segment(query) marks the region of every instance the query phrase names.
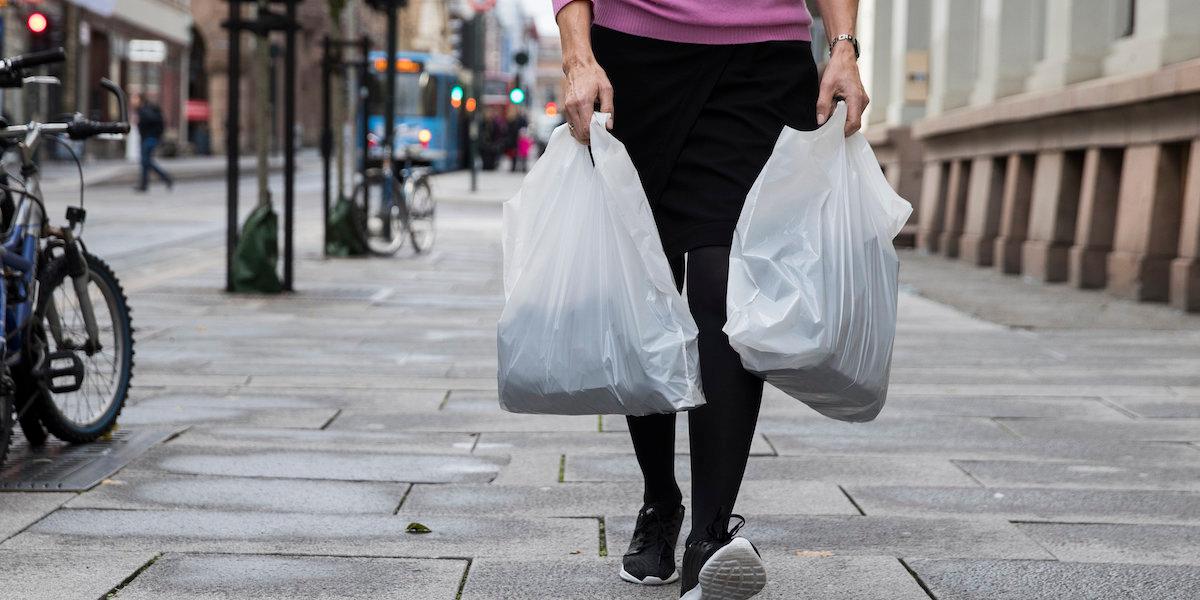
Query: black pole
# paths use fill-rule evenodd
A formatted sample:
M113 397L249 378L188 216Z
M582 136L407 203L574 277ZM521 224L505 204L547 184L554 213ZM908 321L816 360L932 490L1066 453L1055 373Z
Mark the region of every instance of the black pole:
M321 147L323 167L323 235L322 256L326 255L329 240L328 226L331 198L331 165L332 143L331 88L331 65L332 61L331 50L332 44L329 36L325 36L322 42L323 46L322 71L322 118Z
M365 181L367 165L369 96L368 77L370 77L369 62L370 40L364 35L360 40L360 72L358 96L359 108L360 159L359 164L360 177Z
M387 5L387 27L386 34L387 38L386 51L387 58L386 85L384 100L384 147L387 153L385 159L390 163L393 157L394 134L395 124L395 91L397 80L396 65L395 65L398 48L397 2L394 0ZM385 185L383 189L387 190L390 186Z
M486 37L484 29L486 25L485 13L477 11L474 17L472 53L472 95L476 101L475 110L469 114L470 170L470 191L475 193L478 189L479 161L480 153L481 115L484 110L484 77L483 62L485 54L482 47L485 42Z
M239 104L240 96L240 37L241 33L239 0L228 0L230 8L229 25L229 59L227 68L228 90L226 126L227 178L227 224L226 247L226 291L230 292L234 291L233 272L233 257L235 253L238 239L239 150L238 146L240 126Z
M283 290L293 291L293 250L294 198L296 109L295 111L296 31L297 27L296 0L291 0L286 3L287 28L285 34L286 49L285 54L285 85L284 95L285 99L284 116L286 134L284 146L285 157L284 202L285 221L284 242L284 263Z

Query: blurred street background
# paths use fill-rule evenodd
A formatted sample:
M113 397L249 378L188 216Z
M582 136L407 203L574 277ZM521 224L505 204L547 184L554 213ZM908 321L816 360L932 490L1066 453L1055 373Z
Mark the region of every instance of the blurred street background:
M301 2L294 292L230 295L226 275L226 4L215 0L4 3L4 55L57 43L78 59L63 70L63 94L7 92L4 108L16 122L65 109L113 117L93 82L104 74L160 99L167 122L163 166L178 177L174 189L134 195L136 143L90 142L83 148L89 217L82 237L120 276L132 306L138 352L131 396L111 438L90 445L29 448L20 434L0 473L0 599L286 598L519 599L675 598L679 589L634 587L615 576L641 500L640 476L622 418L514 415L497 403L495 325L502 303L500 205L520 187L522 143L533 167L540 144L560 119L561 71L549 3L411 1L400 12L395 144L429 151L438 236L431 250L385 257L329 258L323 253L321 37L368 38L372 53L384 49L382 11L352 0L334 27L325 2ZM875 423L852 425L830 421L777 392L768 392L737 511L766 559L771 582L760 597L783 599L1192 599L1200 585L1200 164L1200 4L1191 0L862 0L863 76L873 99L865 130L890 181L916 208L902 236L900 317L888 405ZM385 131L378 101L356 102L359 89L376 99L385 68L368 55L366 80L334 77L347 194L363 155L370 157ZM56 221L75 197L75 164L47 154L43 160L48 211ZM253 87L245 84L241 140L248 157L255 127L271 126L271 189L282 186L282 124L252 120ZM254 207L254 162L242 166L240 221ZM680 481L688 480L686 435L678 437ZM29 30L31 12L48 15L49 33Z

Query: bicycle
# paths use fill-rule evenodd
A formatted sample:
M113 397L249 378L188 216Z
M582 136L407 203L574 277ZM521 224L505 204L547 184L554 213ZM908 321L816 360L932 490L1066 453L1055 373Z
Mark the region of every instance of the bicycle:
M367 169L362 180L353 188L352 201L357 210L355 217L356 229L361 242L373 254L381 256L395 255L404 245L408 238L417 254L431 250L435 237L435 221L436 203L430 183L431 167L416 164L422 150L410 147L405 149L403 166L391 176L391 165L386 162L380 167Z
M80 237L86 217L82 169L72 147L58 136L79 140L100 136L120 140L129 130L127 101L123 90L107 78L100 85L116 97L120 120L111 122L92 121L77 113L58 121L17 125L0 124L0 149L17 151L20 161L20 188L13 186L6 171L0 178L5 233L0 255L5 277L0 289L0 303L6 314L0 321L0 423L0 464L8 451L15 414L31 446L44 444L47 432L69 443L91 442L112 431L127 397L132 377L134 339L129 305L118 278L104 261L89 252ZM80 203L66 209L67 228L48 223L35 155L43 139L59 142L75 157L80 172ZM26 83L55 83L53 77L25 77L25 69L66 60L62 48L0 60L0 88L20 88Z

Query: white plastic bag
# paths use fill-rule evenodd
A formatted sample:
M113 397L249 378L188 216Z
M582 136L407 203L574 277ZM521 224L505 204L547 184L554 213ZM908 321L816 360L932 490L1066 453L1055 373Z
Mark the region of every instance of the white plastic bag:
M785 127L745 201L731 249L726 332L746 368L764 375L768 382L830 418L847 421L867 421L876 417L885 402L896 322L898 259L891 241L911 214L911 205L896 194L885 179L872 150L861 133L844 137L845 105L840 103L831 119L818 131L803 132Z
M518 194L504 204L504 281L506 301L498 326L500 404L505 410L524 413L641 415L685 410L704 404L698 373L697 328L681 295L677 291L638 175L623 145L605 129L606 114L596 114L590 125L591 149L573 140L565 124L554 130L546 150L526 178Z

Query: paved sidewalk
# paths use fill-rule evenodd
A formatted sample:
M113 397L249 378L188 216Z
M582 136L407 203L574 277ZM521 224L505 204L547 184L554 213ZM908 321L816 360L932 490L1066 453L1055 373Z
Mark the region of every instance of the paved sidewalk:
M222 281L220 186L212 182L183 183L173 196L131 198L99 191L90 238L97 251L109 255L128 286L139 338L134 400L121 419L122 429L177 428L181 431L87 493L0 493L0 599L379 598L466 600L675 598L678 587L641 588L615 577L641 497L637 469L621 418L512 415L498 409L496 397L494 324L501 307L499 204L518 180L502 174L485 175L483 195L466 192L463 173L442 178L438 247L428 256L323 261L318 255L317 174L302 177L296 294L279 297L229 296L217 291ZM1069 313L1101 297L1059 288L1037 322L1008 328L912 293L903 293L890 403L878 421L858 426L831 422L777 393L768 394L738 510L767 561L771 582L761 598L832 600L1195 598L1200 564L1200 317L1148 317L1127 302L1104 305L1115 318L1084 327ZM1019 306L1031 288L1015 279L980 274L959 280L998 305ZM934 258L912 256L903 274L909 289L929 294L950 288ZM956 301L984 317L979 298L960 289ZM422 523L431 533L406 533L409 523ZM676 463L687 480L685 454Z

